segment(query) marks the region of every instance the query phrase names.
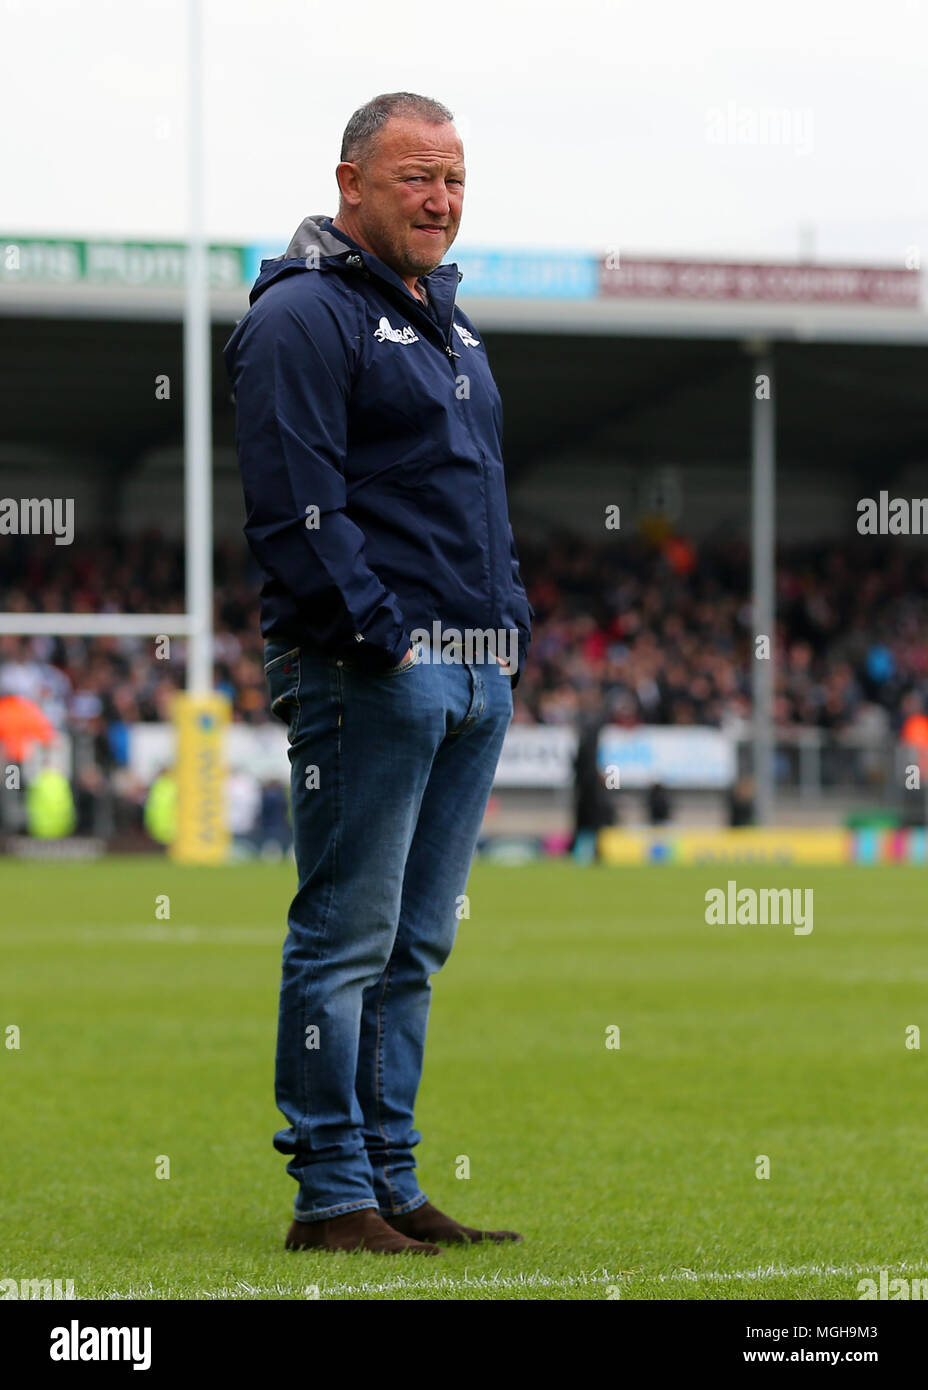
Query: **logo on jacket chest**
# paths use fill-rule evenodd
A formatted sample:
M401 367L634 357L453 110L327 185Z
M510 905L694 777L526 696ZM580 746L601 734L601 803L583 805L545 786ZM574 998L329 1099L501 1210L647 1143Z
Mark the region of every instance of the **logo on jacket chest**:
M480 341L472 335L467 328L462 325L455 322L453 326L461 341L469 347L475 347L480 345Z
M385 315L379 319L379 326L374 332L375 339L380 342L387 341L409 344L419 341L418 337L411 326L407 324L401 329L393 328Z

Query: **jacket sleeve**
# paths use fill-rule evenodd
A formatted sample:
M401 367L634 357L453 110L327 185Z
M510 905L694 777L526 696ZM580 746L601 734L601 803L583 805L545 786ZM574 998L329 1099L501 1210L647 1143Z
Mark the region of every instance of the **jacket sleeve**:
M411 643L396 596L386 588L365 562L363 531L346 514L347 490L344 472L353 363L351 341L332 308L309 283L295 285L291 277L266 291L247 314L233 359L226 360L235 393L237 450L246 506L245 536L261 568L292 595L307 635L328 652L344 651L377 668L400 663Z
M512 580L513 588L520 611L517 617L519 662L519 667L512 680L513 688L517 686L526 661L531 641L531 625L534 618L534 609L529 601L521 577L512 528L510 523L509 531Z

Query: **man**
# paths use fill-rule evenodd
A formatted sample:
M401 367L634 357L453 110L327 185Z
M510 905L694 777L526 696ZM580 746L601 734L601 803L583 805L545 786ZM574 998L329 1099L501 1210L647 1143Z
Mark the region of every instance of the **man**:
M601 731L607 720L601 692L594 687L581 696L581 708L577 723L578 740L573 766L574 831L571 853L577 861L586 864L600 862L599 831L615 822L615 804L599 764L599 744Z
M416 1180L414 1106L421 1074L432 976L450 954L473 853L530 639L532 612L521 581L508 513L501 448L502 408L479 333L455 303L458 268L440 263L459 230L465 177L462 145L446 107L414 94L396 93L372 99L348 121L336 173L340 194L338 215L306 217L283 256L263 262L245 314L224 350L236 402L238 452L247 509L245 535L264 574L262 620L271 709L288 724L297 884L283 956L276 1068L276 1101L290 1124L273 1139L299 1189L286 1246L439 1254L443 1243L522 1238L513 1232L475 1230L436 1210Z

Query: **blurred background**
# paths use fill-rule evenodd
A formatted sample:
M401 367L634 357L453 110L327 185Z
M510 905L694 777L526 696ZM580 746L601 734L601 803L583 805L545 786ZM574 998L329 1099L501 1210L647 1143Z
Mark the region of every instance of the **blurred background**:
M212 554L213 686L230 701L223 797L232 858L283 857L290 849L285 730L268 714L254 568L244 543L232 404L221 355L263 258L279 254L306 213L335 212L338 144L350 112L377 92L407 88L439 99L454 110L469 164L464 220L451 256L464 272L458 300L482 332L502 397L512 522L536 625L480 848L504 859L562 854L619 861L686 855L686 834L760 826L799 837L842 829L846 837L821 841L823 856L925 859L928 755L928 583L925 380L928 346L922 261L928 230L920 171L928 27L923 3L784 5L772 16L720 1L700 10L616 4L469 6L466 19L409 4L397 12L362 7L356 25L284 2L205 4L195 69L185 4L6 3L1 80L5 169L0 231L0 844L6 854L162 853L178 833L172 698L188 684L188 639L178 625L93 636L80 615L185 615L189 597L185 557L201 535ZM191 79L202 103L201 218L208 249L210 532L185 500L184 245L190 230ZM51 23L57 40L41 64L42 101L33 62ZM861 532L863 499L872 499L872 534Z

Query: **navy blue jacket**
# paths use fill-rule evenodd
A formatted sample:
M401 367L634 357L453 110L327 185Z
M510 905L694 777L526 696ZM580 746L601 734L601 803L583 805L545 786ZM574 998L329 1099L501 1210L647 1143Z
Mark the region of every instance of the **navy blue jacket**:
M305 218L283 256L263 261L245 313L223 350L236 404L236 442L246 504L245 536L263 574L261 631L351 656L373 669L399 664L415 628L518 630L518 681L528 650L533 613L520 578L507 503L502 452L502 406L479 333L454 301L460 277L456 265L442 265L421 279L429 304L419 302L396 273L321 216Z

